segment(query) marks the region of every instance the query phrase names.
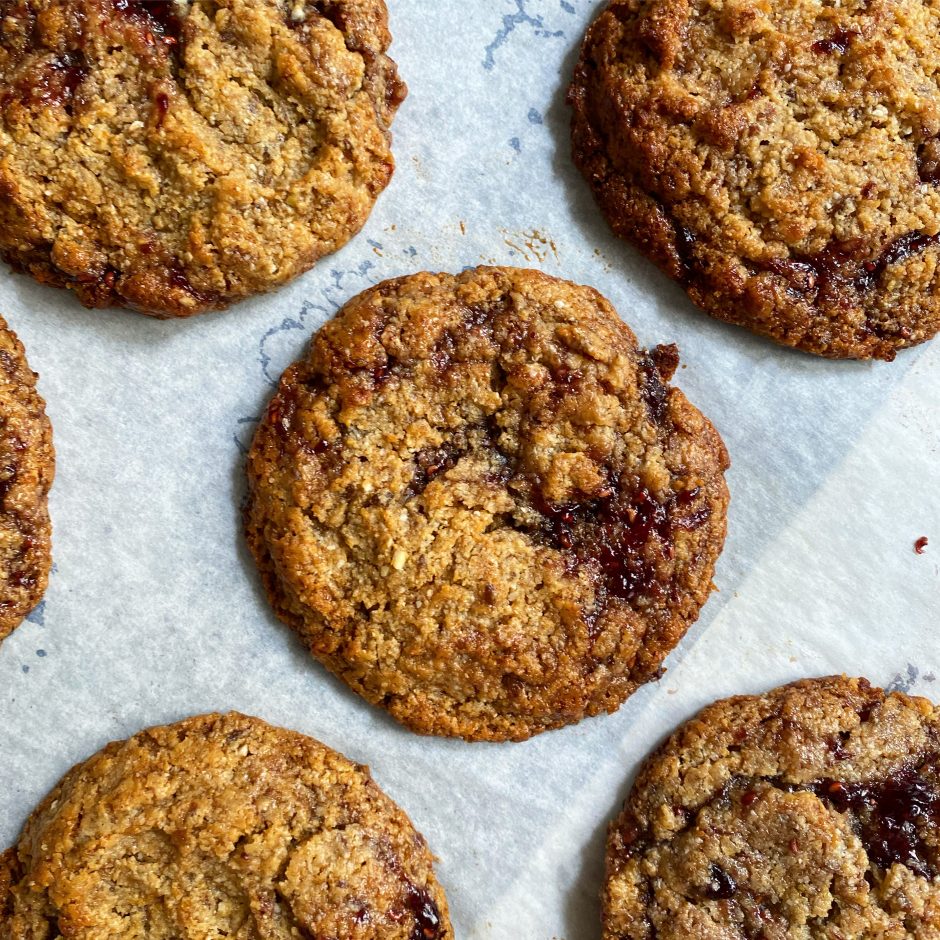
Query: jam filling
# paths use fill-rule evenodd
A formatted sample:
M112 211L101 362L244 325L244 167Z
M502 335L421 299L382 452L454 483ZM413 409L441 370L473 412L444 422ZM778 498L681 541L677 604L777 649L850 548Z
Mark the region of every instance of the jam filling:
M409 882L405 899L405 906L408 912L414 919L415 925L409 940L437 940L440 935L442 926L439 909L429 893Z
M847 29L838 29L828 38L814 42L811 47L813 51L818 54L831 54L836 51L840 54L844 54L852 43L854 39L860 35L857 30Z
M871 861L885 870L897 862L924 877L934 877L939 873L936 864L936 850L929 847L921 834L925 828L937 829L940 825L940 792L920 776L917 769L908 766L886 780L863 783L847 783L831 780L822 780L808 788L840 813L851 812L857 819L855 827Z
M4 502L17 481L19 466L11 456L4 465L0 466L0 505Z
M733 898L739 887L733 877L718 865L711 864L709 874L709 881L705 890L706 897L711 900L728 900Z
M474 306L463 309L463 322L460 328L447 328L443 330L430 353L429 360L437 373L443 377L448 373L455 359L459 339L465 339L469 333L484 338L492 338L492 313L486 306Z
M35 105L47 106L70 105L76 91L88 73L87 61L82 51L68 51L37 67L37 71L17 82L0 96L0 105L6 106L11 100L18 100L27 107Z
M514 514L507 517L506 523L519 531L533 534L564 554L566 572L570 574L584 569L599 585L599 609L610 597L625 600L660 594L663 588L657 575L657 558L671 558L677 531L693 531L707 522L712 512L707 505L690 512L701 491L698 487L671 494L662 502L638 483L622 493L618 479L613 479L600 496L582 503L552 504L543 494L536 481L530 482L513 470L513 460L498 447L499 429L490 421L479 428L484 447L496 454L496 469L490 473L486 482L511 488L537 512L541 521L533 533L531 524L522 524ZM418 451L414 456L415 470L403 496L406 501L421 494L433 479L453 468L475 446L469 435L460 434L456 439ZM287 399L270 419L284 431L292 425L294 403ZM653 541L659 544L658 556L648 548Z
M155 37L161 39L169 46L175 45L179 42L182 31L182 22L177 11L177 5L171 0L111 0L116 15L132 18L145 22Z
M65 53L53 60L49 67L49 72L34 100L44 104L62 103L71 100L76 90L86 76L88 69L84 54L78 50Z
M924 184L940 185L940 138L935 137L927 141L918 148L918 171L919 177Z
M655 560L649 557L648 546L654 538L660 543L663 557L671 557L676 529L693 530L705 523L711 514L707 506L683 516L681 510L690 506L701 491L697 488L670 495L665 502L660 502L643 486L630 493L621 493L615 481L608 494L584 503L557 506L549 503L537 489L532 504L543 519L542 533L552 546L564 552L568 571L586 569L600 580L606 596L627 600L658 593L662 588L657 577Z
M675 224L675 246L682 270L679 279L682 284L687 286L698 269L698 263L694 250L698 240L694 233L683 225Z
M859 242L833 243L816 255L798 256L788 260L773 260L765 263L766 269L786 277L795 288L805 292L815 292L822 296L839 294L847 288L860 292L872 290L886 269L934 245L940 244L940 233L931 236L920 232L910 232L892 241L875 259L861 260L857 254Z
M940 790L920 775L923 768L903 767L885 780L849 783L826 778L806 785L788 783L778 778L768 781L775 789L790 793L811 792L841 814L852 813L852 828L861 841L870 861L884 871L894 864L902 864L919 876L932 879L939 877L938 850L927 842L922 834L928 831L936 832L940 824ZM733 876L716 863L711 863L703 893L708 900L731 900L741 888ZM649 834L641 830L634 817L628 813L621 822L619 832L625 858L634 857L646 847ZM745 783L741 778L731 778L717 795L720 801L730 800L732 791ZM757 791L748 787L740 793L740 805L748 810L758 799ZM687 818L695 812L681 807L672 807L677 814ZM934 755L927 759L926 767L937 767L938 756ZM794 839L790 845L791 852L799 851L799 845Z
M304 9L300 11L302 15L294 16L292 12L288 17L288 25L292 28L297 29L303 26L309 19L308 7L318 16L329 21L336 29L345 34L347 28L341 4L330 0L307 0L303 5Z
M824 299L837 300L848 289L861 293L872 290L888 267L901 262L940 243L940 232L932 235L912 230L888 244L877 257L865 259L860 255L864 243L857 239L831 243L821 252L811 255L795 255L787 259L775 259L753 263L759 268L785 277L793 288L803 293L811 293ZM695 251L699 239L694 233L675 222L674 245L680 268L678 280L687 288L696 275L704 273ZM940 144L933 150L923 152L919 160L920 179L926 183L940 184Z
M640 393L654 421L660 424L664 422L667 412L668 389L665 384L672 377L679 363L678 348L673 344L654 347L641 362L640 367L642 378Z
M453 442L447 442L438 447L428 447L417 452L414 457L416 468L411 482L403 495L406 500L423 493L430 482L438 475L454 467L466 451Z
M157 94L154 100L155 122L155 126L158 128L162 127L166 117L169 111L170 103L168 95L162 92Z
M269 404L265 421L270 424L290 452L312 454L318 456L330 454L330 443L325 441L310 442L300 426L299 415L301 390L296 386L291 384L282 387Z

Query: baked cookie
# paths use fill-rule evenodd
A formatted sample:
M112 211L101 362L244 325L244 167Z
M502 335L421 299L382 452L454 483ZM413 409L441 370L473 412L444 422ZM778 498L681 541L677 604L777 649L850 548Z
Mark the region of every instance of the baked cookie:
M800 681L759 696L736 697L715 703L674 733L644 764L620 818L609 831L603 910L605 940L731 940L735 938L846 940L853 938L932 940L940 935L940 710L925 699L885 693L861 679L834 677Z
M0 858L0 937L10 940L80 937L84 940L185 940L212 937L264 940L329 937L333 940L452 940L446 901L432 870L432 855L404 813L378 789L366 769L311 739L235 713L194 717L173 725L151 729L111 745L70 771L30 817L17 846Z
M393 172L389 125L406 92L386 51L390 41L385 0L0 0L0 253L16 269L73 291L87 307L122 305L161 317L185 316L217 308L284 283L342 245L361 228Z
M258 430L248 460L247 537L273 606L321 662L358 692L418 732L494 740L519 739L605 711L614 711L639 685L657 676L661 662L696 618L711 589L711 576L725 536L727 453L715 429L678 391L666 385L679 359L674 345L643 352L609 303L595 291L523 269L481 268L453 276L423 273L383 283L353 298L315 337L307 357L287 370Z
M929 339L940 326L940 0L766 0L612 0L589 29L571 87L574 156L612 227L685 287L693 301L715 317L750 328L784 344L825 356L892 359L897 350Z
M9 635L38 602L45 590L51 563L51 528L47 504L47 496L53 479L55 462L51 425L45 413L45 403L36 390L36 376L29 367L22 344L0 316L0 641Z

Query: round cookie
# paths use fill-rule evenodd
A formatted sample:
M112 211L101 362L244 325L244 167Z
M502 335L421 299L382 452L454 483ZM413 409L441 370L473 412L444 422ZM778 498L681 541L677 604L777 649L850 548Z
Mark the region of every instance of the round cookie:
M892 359L898 349L930 339L940 324L940 0L844 0L838 4L805 0L612 0L587 32L568 98L573 107L573 153L611 226L685 287L692 300L712 315L822 356Z
M0 253L7 262L43 282L70 288L87 307L126 306L160 317L185 316L220 307L284 283L348 241L362 226L393 172L389 125L406 92L386 51L391 39L383 0L2 0L0 14Z
M418 732L494 740L519 739L618 707L639 685L657 676L663 659L693 622L710 591L713 568L725 537L727 453L714 427L668 382L679 360L674 345L646 351L598 292L527 270L481 267L455 276L423 273L383 283L353 298L315 337L307 357L287 370L254 439L248 462L247 537L273 606L321 662L358 692Z
M45 403L36 391L36 377L27 364L23 345L0 317L0 641L9 635L38 602L45 590L51 563L51 527L46 497L53 481L55 462L51 425L45 413Z
M620 817L609 830L603 909L604 940L764 938L930 940L940 935L940 710L925 699L881 691L862 679L831 677L801 681L760 695L731 698L710 706L674 733L644 764Z
M194 717L170 726L154 728L113 744L71 770L31 816L15 849L0 858L0 935L6 940L53 938L178 940L212 937L276 940L305 937L338 940L452 940L445 897L433 873L431 853L404 813L379 790L365 769L312 739L235 713Z

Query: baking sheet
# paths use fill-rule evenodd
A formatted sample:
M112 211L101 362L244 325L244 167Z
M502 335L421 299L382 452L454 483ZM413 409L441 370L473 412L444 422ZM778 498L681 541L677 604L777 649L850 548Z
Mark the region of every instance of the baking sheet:
M459 938L597 938L605 824L616 813L640 760L671 728L717 696L759 690L802 676L844 671L940 698L940 660L936 631L940 598L940 342L903 353L894 364L835 363L784 350L697 312L680 290L609 233L571 160L564 92L584 29L601 5L587 0L390 0L395 57L411 90L394 126L398 172L359 238L283 291L189 322L157 322L125 311L86 311L67 294L2 273L0 307L25 344L53 422L59 467L52 497L55 569L43 605L0 648L0 847L12 842L28 813L68 767L108 742L150 725L209 710L237 709L309 733L371 767L381 786L406 809L435 850ZM522 744L488 745L416 737L361 701L311 660L269 611L239 533L244 451L281 369L301 354L312 332L351 295L382 279L424 269L456 271L483 262L524 265L593 285L609 297L645 344L677 341L684 361L675 381L721 430L732 456L730 534L715 577L720 589L674 654L661 681L640 691L618 712ZM912 546L924 534L932 540L922 556Z

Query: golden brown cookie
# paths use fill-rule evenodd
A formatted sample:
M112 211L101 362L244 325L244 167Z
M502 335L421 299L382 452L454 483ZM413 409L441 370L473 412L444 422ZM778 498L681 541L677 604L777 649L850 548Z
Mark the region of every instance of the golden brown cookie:
M51 527L46 498L53 480L55 463L51 425L45 413L45 403L36 390L36 377L27 364L23 345L0 317L0 641L9 635L38 602L45 590L51 563Z
M247 535L271 602L317 658L359 693L416 731L478 739L519 739L618 707L638 686L654 677L707 598L725 532L727 451L712 425L668 382L679 360L674 345L644 352L608 302L595 291L528 270L481 267L455 276L422 273L383 283L353 298L316 336L305 359L288 368L257 432L248 461Z
M0 253L16 269L73 291L87 307L122 305L161 317L185 316L217 308L284 283L342 245L361 228L393 172L389 125L406 92L386 51L390 42L385 0L0 0Z
M378 789L364 766L354 764L313 739L234 713L194 717L170 726L153 728L111 745L70 771L30 818L15 849L0 857L0 937L4 940L48 940L61 937L92 940L200 940L211 937L262 940L329 938L336 940L453 940L444 894L433 873L431 853L404 813Z
M574 156L612 227L685 287L693 301L717 318L742 325L783 343L825 356L892 359L898 349L930 339L940 325L940 0L848 0L825 4L812 0L612 0L588 31L571 88Z
M798 938L806 940L935 940L940 934L940 710L927 700L873 688L863 679L832 677L798 682L761 695L731 698L712 705L679 729L645 762L621 815L609 832L603 911L605 940L712 940Z

